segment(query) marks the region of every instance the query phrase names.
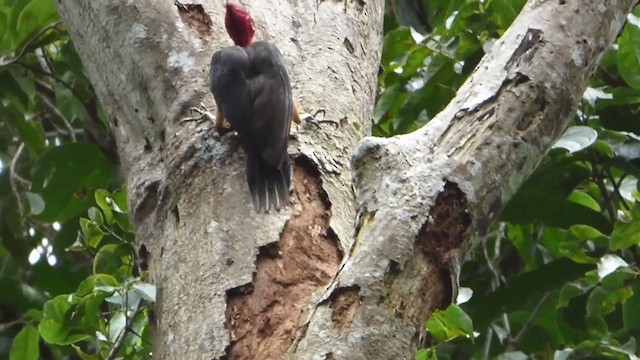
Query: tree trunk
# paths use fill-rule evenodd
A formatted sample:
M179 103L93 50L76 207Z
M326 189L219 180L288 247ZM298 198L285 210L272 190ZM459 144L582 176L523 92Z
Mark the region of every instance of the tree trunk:
M245 181L243 153L233 135L218 137L211 123L180 122L201 101L213 109L213 100L208 91L208 62L214 50L230 44L223 25L223 8L217 0L189 6L165 1L58 1L59 9L112 126L126 175L131 215L139 245L147 252L151 281L159 288L155 310L154 358L162 359L269 359L286 357L300 359L373 359L412 358L429 313L455 299L460 265L468 243L484 235L501 209L565 129L600 58L622 26L634 0L596 0L589 2L530 2L505 35L497 41L450 105L424 128L412 134L386 139L367 138L355 149L361 134L369 134L381 44L383 1L324 2L248 1L246 5L258 23L259 36L278 45L289 65L296 99L307 109L326 109L327 118L338 121L340 126L305 124L293 130L290 154L294 158L292 206L277 214L254 213ZM352 152L358 197L354 198L350 159Z

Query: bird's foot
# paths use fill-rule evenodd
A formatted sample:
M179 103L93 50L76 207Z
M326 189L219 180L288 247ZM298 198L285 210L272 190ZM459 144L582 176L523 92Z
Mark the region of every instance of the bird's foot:
M179 122L182 123L192 121L210 121L214 123L217 131L220 136L224 136L228 133L233 132L233 130L228 122L222 115L218 110L215 115L208 110L205 105L201 103L199 107L191 107L189 111L197 113L197 115L183 119Z
M216 118L206 107L203 103L200 103L200 107L192 107L189 109L192 114L195 112L198 115L188 117L180 120L181 125L183 123L194 121L200 122L205 120L215 122Z
M230 133L235 134L234 130L229 127L220 126L216 126L216 130L220 137L222 137Z
M338 129L340 127L340 123L338 121L325 119L326 111L323 109L319 109L312 114L304 113L300 114L300 118L305 121L312 123L317 126L320 127L321 124L326 123L333 125ZM321 116L318 115L321 114Z

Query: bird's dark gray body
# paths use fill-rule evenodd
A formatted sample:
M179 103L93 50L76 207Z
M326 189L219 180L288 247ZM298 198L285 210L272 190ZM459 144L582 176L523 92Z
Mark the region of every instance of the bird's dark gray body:
M253 203L257 211L279 210L288 203L291 172L290 160L287 153L288 139L293 111L292 92L289 78L281 53L274 45L264 42L256 42L246 47L233 46L224 48L214 53L211 63L210 86L219 110L229 122L233 130L237 132L243 148L247 156L247 179Z

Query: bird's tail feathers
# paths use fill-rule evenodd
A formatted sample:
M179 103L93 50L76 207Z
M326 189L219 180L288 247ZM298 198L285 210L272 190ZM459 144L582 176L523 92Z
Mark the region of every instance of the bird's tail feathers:
M291 182L291 164L288 155L282 165L279 169L268 165L258 156L247 154L246 170L247 174L247 180L249 187L253 204L257 212L268 212L272 210L278 211L287 206L289 199L289 190Z

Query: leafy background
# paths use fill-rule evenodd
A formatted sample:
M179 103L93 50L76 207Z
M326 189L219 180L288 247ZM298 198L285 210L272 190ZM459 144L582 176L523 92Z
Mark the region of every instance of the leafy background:
M137 261L117 153L103 112L51 0L0 0L0 359L150 359L148 307L155 301L155 289L147 283L145 266ZM640 234L638 186L640 150L640 32L637 9L604 59L575 116L572 125L505 209L489 235L470 251L463 269L458 303L435 313L424 326L429 330L416 359L582 359L637 359L637 339L640 334L640 286L638 266ZM373 119L375 136L390 136L418 129L442 110L496 39L501 36L523 7L524 0L388 0L378 98Z

